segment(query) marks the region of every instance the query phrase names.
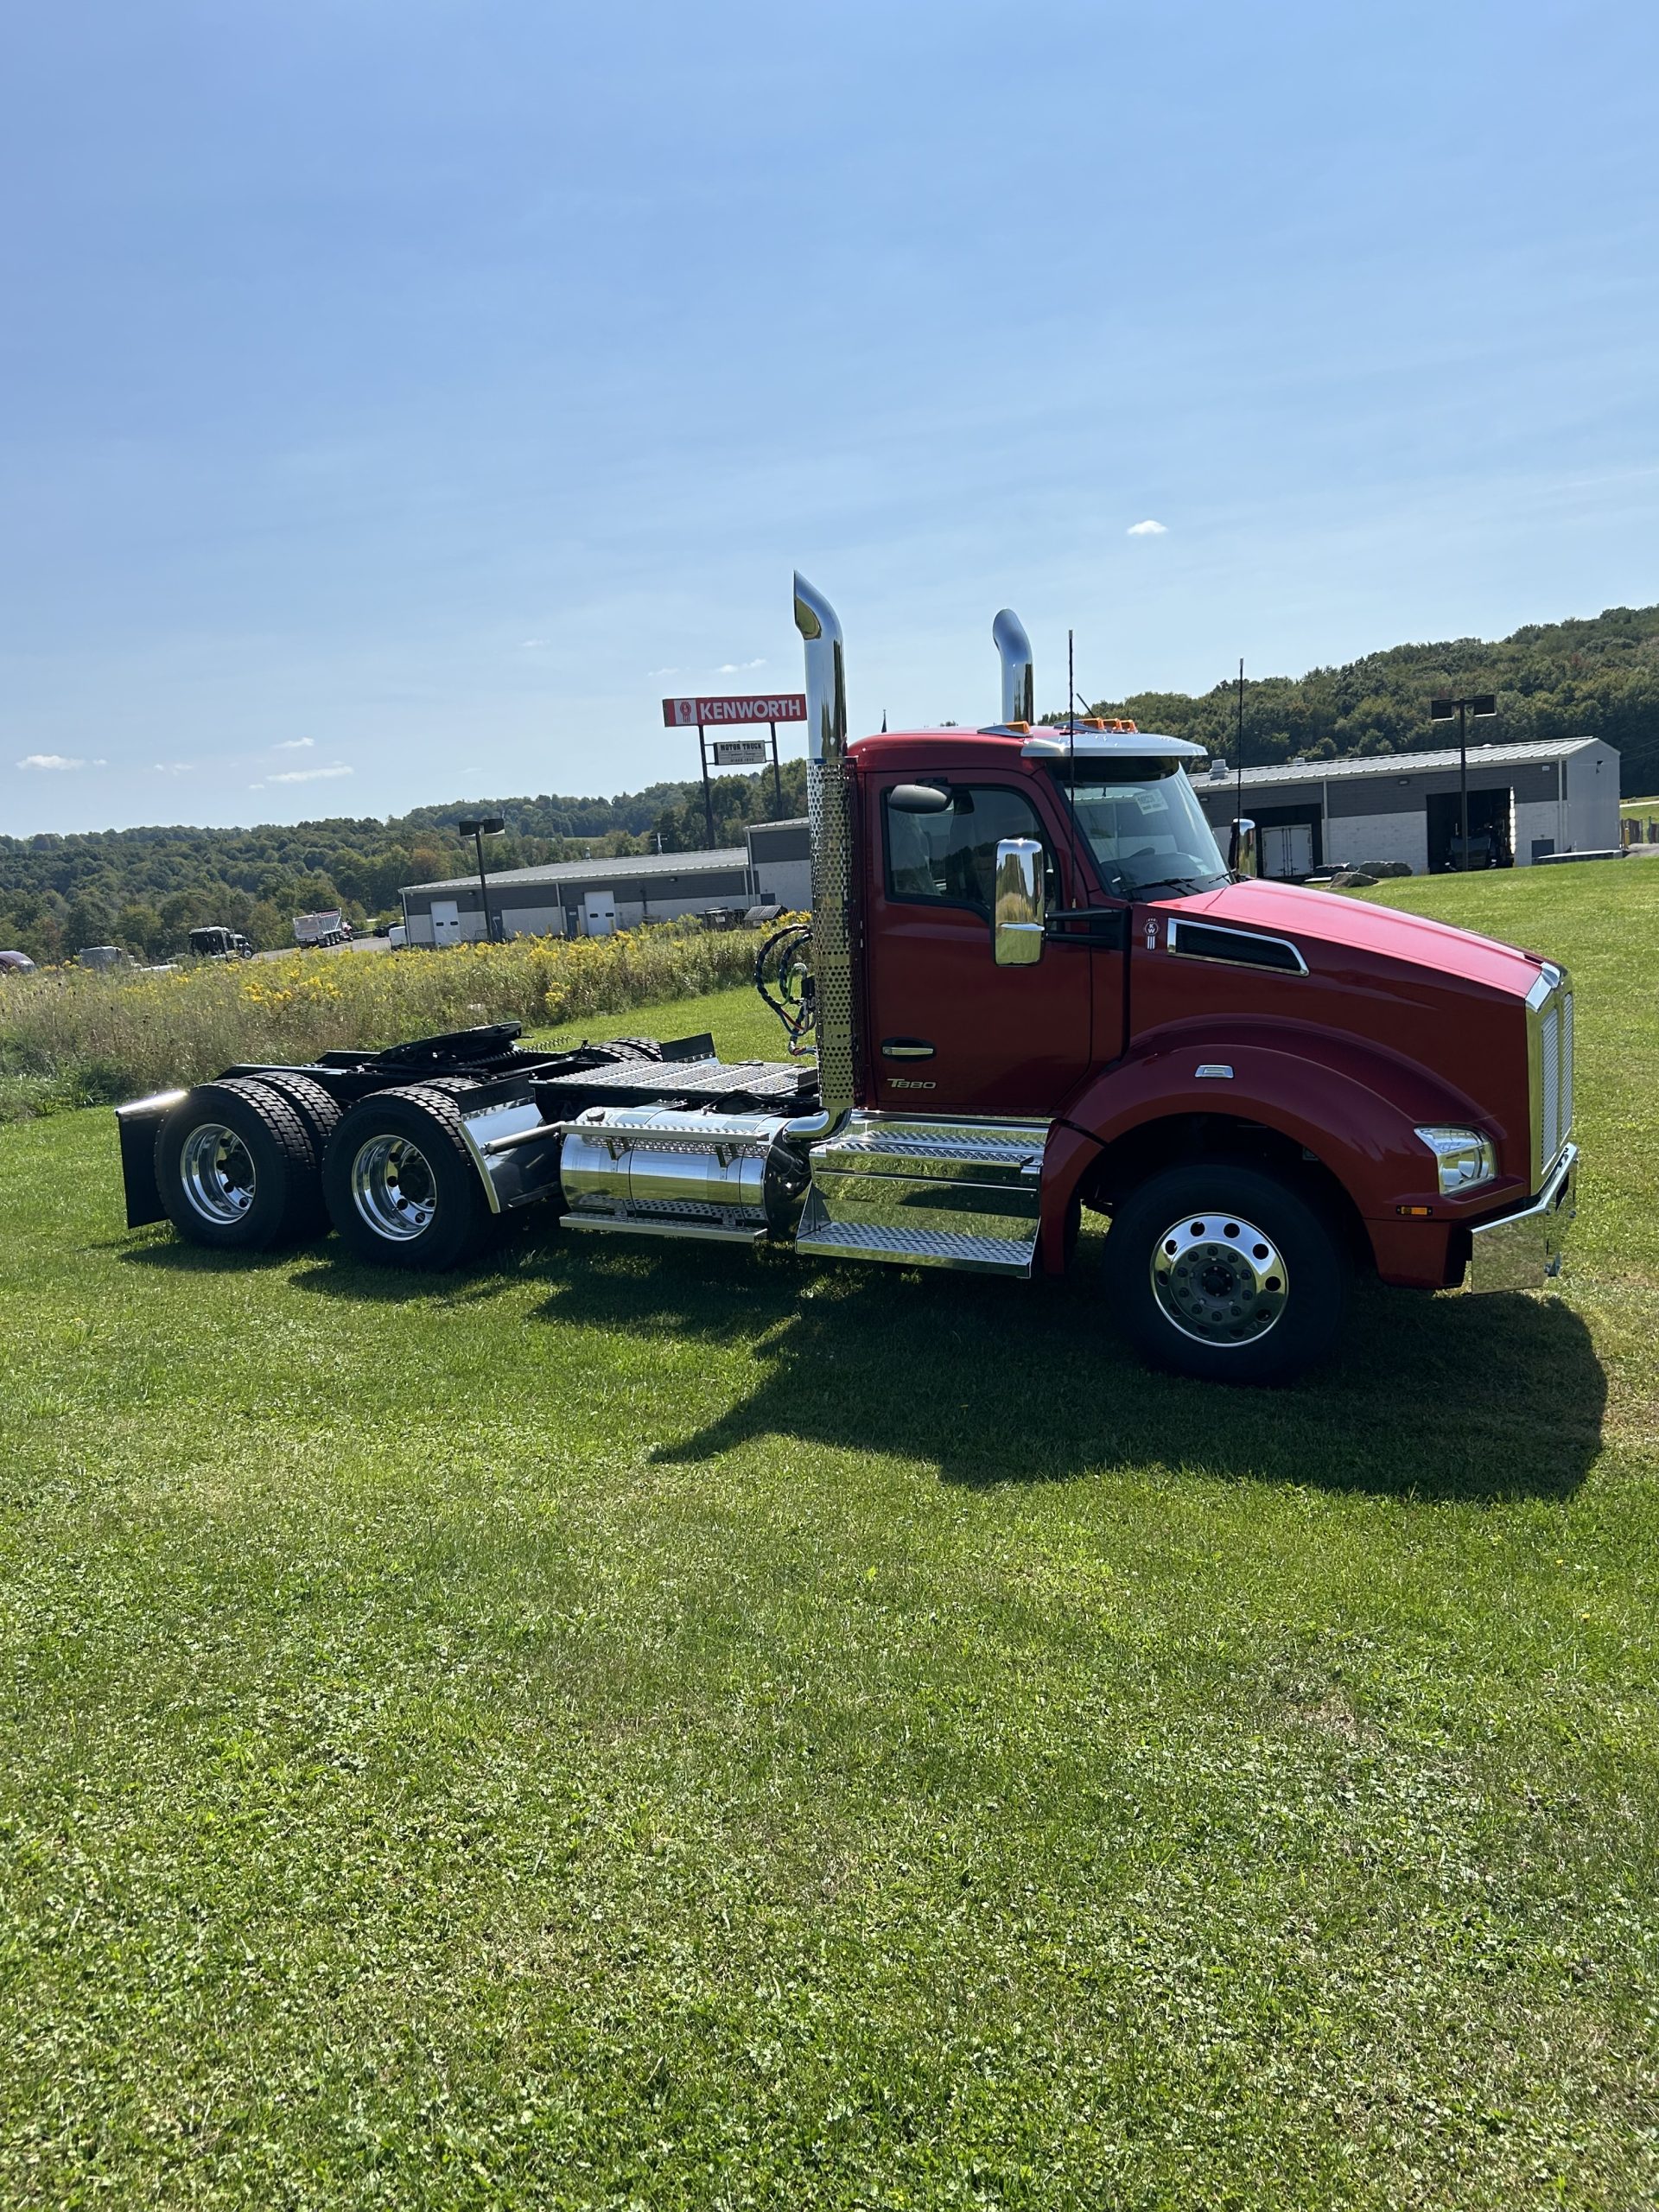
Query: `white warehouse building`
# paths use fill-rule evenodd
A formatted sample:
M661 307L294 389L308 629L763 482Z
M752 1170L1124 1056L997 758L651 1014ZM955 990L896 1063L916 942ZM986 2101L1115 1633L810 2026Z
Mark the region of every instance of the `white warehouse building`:
M743 846L712 850L594 859L488 873L488 924L477 874L405 887L401 894L409 943L430 945L522 936L601 936L650 922L714 912L742 913L755 905L774 905L781 910L804 909L810 903L808 825L804 818L751 825Z
M1459 810L1459 754L1453 749L1293 762L1243 772L1243 812L1257 824L1261 873L1295 880L1328 868L1378 861L1402 863L1414 874L1439 873L1452 864ZM1529 865L1562 855L1613 852L1619 847L1619 753L1604 741L1588 737L1468 748L1469 829L1471 864ZM1193 777L1205 812L1223 839L1235 813L1239 779L1229 764L1217 760Z

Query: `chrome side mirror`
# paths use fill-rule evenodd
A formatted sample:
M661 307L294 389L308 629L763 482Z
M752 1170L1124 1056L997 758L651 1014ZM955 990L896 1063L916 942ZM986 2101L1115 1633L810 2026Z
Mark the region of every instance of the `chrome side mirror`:
M999 965L1035 964L1042 956L1046 921L1046 894L1043 847L1037 839L1014 838L1000 841L997 846L994 891L993 931L995 961Z
M1238 817L1232 822L1229 851L1229 868L1236 875L1255 877L1260 873L1255 822L1247 817Z

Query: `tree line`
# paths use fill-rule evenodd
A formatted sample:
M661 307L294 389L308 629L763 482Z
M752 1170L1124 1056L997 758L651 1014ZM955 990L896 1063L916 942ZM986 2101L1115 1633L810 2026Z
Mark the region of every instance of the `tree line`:
M221 830L169 827L0 840L0 945L55 962L91 944L117 943L151 961L179 956L194 925L220 923L245 932L263 950L291 944L294 914L338 906L357 923L396 913L402 887L468 874L474 852L454 826L462 814L496 812L507 828L486 849L493 870L604 855L700 849L707 841L702 785L663 783L609 798L543 795L422 807L391 818L334 818L296 825ZM1659 793L1659 607L1610 609L1596 618L1523 627L1506 639L1401 645L1338 667L1246 681L1243 740L1249 765L1418 751L1446 744L1446 727L1429 721L1427 701L1435 695L1494 691L1498 718L1474 726L1481 741L1514 742L1591 734L1621 751L1625 795ZM1131 716L1141 727L1192 739L1230 761L1236 754L1237 687L1224 680L1205 694L1147 693L1091 704L1090 713ZM804 761L784 762L781 800L774 798L771 769L712 782L716 845L738 845L751 821L796 817L806 810Z
M471 873L475 847L455 830L458 817L486 812L503 817L506 833L486 842L491 872L583 857L698 849L707 842L701 785L662 784L612 798L544 795L423 807L389 819L338 817L296 824L224 830L174 827L0 839L0 949L18 949L40 962L60 962L86 946L113 943L150 962L181 956L192 927L219 923L245 933L262 950L291 945L295 915L337 908L359 925L397 916L402 887ZM777 814L769 770L764 778L725 776L714 781L717 843L741 843L746 824ZM804 809L804 763L785 764L783 815Z

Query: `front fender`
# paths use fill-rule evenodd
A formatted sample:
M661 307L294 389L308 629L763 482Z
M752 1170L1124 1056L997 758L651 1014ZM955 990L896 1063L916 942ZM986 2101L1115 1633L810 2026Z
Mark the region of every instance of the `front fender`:
M1106 1147L1155 1123L1192 1116L1220 1116L1272 1129L1315 1156L1344 1188L1368 1227L1381 1271L1395 1280L1440 1280L1447 1225L1487 1213L1523 1192L1515 1177L1502 1178L1462 1200L1440 1194L1432 1155L1414 1133L1417 1125L1466 1124L1486 1128L1501 1140L1511 1133L1459 1090L1415 1063L1363 1042L1282 1021L1213 1021L1169 1025L1140 1039L1126 1057L1085 1084L1053 1128L1045 1157L1042 1244L1045 1268L1063 1266L1067 1230L1082 1183ZM1400 1231L1416 1227L1396 1211L1405 1205L1431 1205L1433 1255L1425 1249L1422 1268L1398 1263Z

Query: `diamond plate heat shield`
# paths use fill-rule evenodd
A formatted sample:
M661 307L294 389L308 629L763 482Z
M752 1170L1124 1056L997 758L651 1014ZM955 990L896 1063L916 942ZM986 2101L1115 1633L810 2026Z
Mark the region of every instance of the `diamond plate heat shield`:
M855 959L854 795L851 779L841 760L809 763L808 805L812 856L812 951L816 1019L822 1106L832 1117L853 1107L859 1058Z

